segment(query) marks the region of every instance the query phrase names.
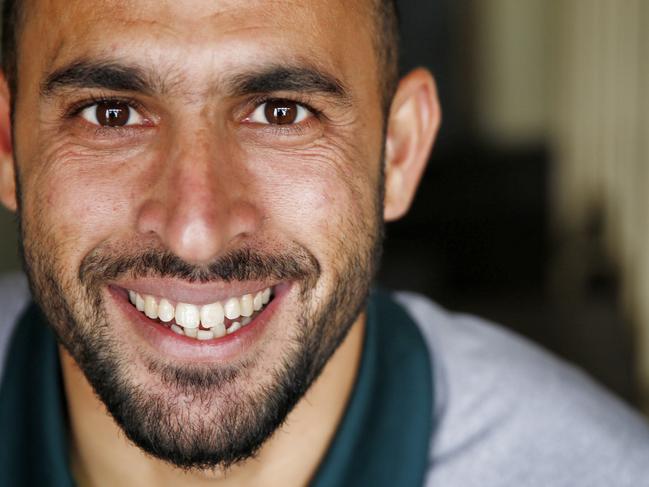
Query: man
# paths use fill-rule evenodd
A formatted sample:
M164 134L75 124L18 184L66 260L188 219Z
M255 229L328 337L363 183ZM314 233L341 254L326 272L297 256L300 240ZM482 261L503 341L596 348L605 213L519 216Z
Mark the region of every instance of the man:
M221 485L254 486L567 485L642 485L649 477L649 431L642 420L576 372L520 340L470 318L450 316L420 297L369 292L379 257L384 223L407 212L441 119L434 83L427 71L416 70L397 82L395 6L384 0L192 0L161 1L36 0L6 3L1 97L0 197L18 215L25 268L34 305L19 278L5 279L2 292L4 369L0 389L1 485Z

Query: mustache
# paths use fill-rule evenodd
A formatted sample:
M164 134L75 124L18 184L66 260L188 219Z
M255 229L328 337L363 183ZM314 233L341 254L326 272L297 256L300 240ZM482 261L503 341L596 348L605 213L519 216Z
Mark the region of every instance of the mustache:
M107 249L96 249L83 258L79 271L79 280L89 286L127 276L132 278L153 277L178 278L189 282L204 283L219 281L275 280L280 281L305 279L316 280L320 276L321 270L317 259L305 249L299 248L288 253L272 254L246 248L231 251L206 264L200 265L188 263L170 251L157 249L149 249L126 255L121 255Z

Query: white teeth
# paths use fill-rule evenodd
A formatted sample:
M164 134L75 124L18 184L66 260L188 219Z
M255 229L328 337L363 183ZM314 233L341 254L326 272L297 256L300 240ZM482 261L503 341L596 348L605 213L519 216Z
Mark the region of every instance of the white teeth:
M183 327L187 330L188 329L194 329L198 328L200 321L200 315L199 310L197 306L185 303L178 303L176 306L175 315L176 323Z
M136 303L135 303L137 310L143 312L145 307L144 299L142 297L139 293L136 293Z
M259 311L263 306L263 298L262 296L263 292L261 291L256 294L255 295L253 299L253 307L255 311Z
M240 300L241 308L241 316L246 317L251 317L254 311L253 308L253 298L251 294L247 294L242 296Z
M210 340L214 338L213 332L210 330L198 330L197 333L197 339L200 340Z
M208 305L202 306L200 312L200 320L203 327L208 328L212 328L224 322L224 311L223 307L220 302L216 302Z
M153 296L145 295L144 300L144 311L147 317L151 319L158 319L158 306Z
M128 290L128 299L137 309L153 320L158 319L165 324L174 321L169 328L177 334L184 335L201 340L210 340L214 338L219 338L237 331L251 322L253 313L261 310L270 300L271 294L271 287L253 294L247 294L240 297L229 298L225 303L216 302L202 306L198 306L186 303L179 303L175 306L165 298L156 298L150 295L141 295L134 291ZM234 322L226 331L225 318ZM203 329L198 329L201 324Z
M161 300L158 306L158 316L161 321L166 323L172 321L174 318L175 313L174 312L174 308L169 301L165 299L161 299Z
M224 308L224 312L226 317L231 320L237 319L241 315L241 311L240 300L237 298L231 298L226 301Z
M226 330L225 325L224 323L220 323L215 326L212 329L213 334L215 338L219 338L222 337L226 335Z
M227 334L229 334L233 333L237 331L241 328L241 323L237 322L234 322L227 330Z

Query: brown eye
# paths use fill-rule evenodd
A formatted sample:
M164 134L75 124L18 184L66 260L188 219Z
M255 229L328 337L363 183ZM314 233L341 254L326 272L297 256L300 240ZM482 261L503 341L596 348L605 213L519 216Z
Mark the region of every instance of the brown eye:
M96 103L84 109L80 114L82 118L91 123L103 127L121 127L143 123L143 117L127 103L115 100L108 100Z
M97 103L96 114L98 123L103 126L108 126L112 127L123 126L128 123L130 116L130 109L126 104L118 102L103 102L98 104Z
M298 102L284 99L272 99L258 105L251 115L245 121L263 125L295 125L300 123L314 115L313 112Z
M265 103L265 117L268 123L278 125L285 125L295 123L298 117L298 104L294 102L286 100L273 100Z

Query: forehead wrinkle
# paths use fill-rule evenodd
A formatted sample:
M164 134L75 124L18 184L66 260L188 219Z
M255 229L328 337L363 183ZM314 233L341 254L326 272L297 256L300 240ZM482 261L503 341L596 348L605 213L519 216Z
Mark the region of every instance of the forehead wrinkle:
M67 1L66 8L62 10L55 8L53 0L49 0L45 2L38 2L40 9L36 16L38 29L46 29L47 34L56 34L47 41L52 47L44 63L45 71L53 72L55 67L64 64L71 64L70 58L74 56L78 59L85 58L92 61L101 62L102 58L106 58L107 62L115 57L115 51L101 47L88 33L93 31L97 26L107 21L113 26L121 28L129 28L135 31L151 31L161 33L178 39L180 36L173 26L154 18L147 18L141 15L136 18L129 17L126 13L131 9L142 10L135 7L137 2L130 0L102 0L103 8L89 10L90 6L82 2ZM147 80L154 84L170 84L165 78ZM58 20L53 23L46 20L48 11L51 17L53 9ZM87 15L83 22L79 22L75 14L82 12L81 16ZM59 26L59 29L52 29L51 26ZM115 7L120 7L114 11L110 9ZM63 27L68 26L68 31ZM78 50L81 45L83 50ZM50 9L46 8L49 3Z
M226 93L230 79L235 75L234 70L244 72L244 68L230 64L218 72L200 74L203 82L169 59L162 63L156 54L155 59L133 60L135 64L151 68L146 71L146 81L162 93L187 96L194 99ZM248 8L257 5L263 7L256 12L259 21L251 24L232 26L233 31L241 32L266 28L258 23L264 20L270 21L273 17L273 7L281 7L302 10L311 14L304 18L304 22L314 31L331 29L338 17L335 13L331 17L319 18L320 22L315 22L315 11L306 7L309 4L290 0L272 0L261 2L251 2ZM124 15L124 9L118 9L111 21L135 31L143 29L156 31L158 35L181 37L180 33L174 24L147 16L144 12L134 19ZM84 37L84 26L79 32L78 27L72 37L65 39L56 39L54 55L54 59L69 57L79 46L79 40ZM301 60L287 52L283 53L282 59L278 56L268 56L276 59L267 59L268 63L279 63L300 64L306 62L317 66L322 60L316 51L306 60ZM205 12L204 17L222 18L242 12L240 8L235 9L229 2L224 2L223 6L215 12ZM82 47L86 55L95 57L91 50L101 47L89 39L87 46ZM355 15L367 8L366 2L350 6ZM339 75L336 63L325 63L324 71L328 71ZM102 50L106 58L115 57L115 51L104 47ZM105 18L105 12L94 12L93 18ZM125 58L138 51L131 49L124 51ZM227 36L228 28L220 29L220 34ZM332 5L341 5L340 0L332 0ZM218 27L228 27L227 21ZM182 37L194 40L192 35ZM112 5L120 2L108 1ZM197 22L201 16L194 18ZM167 69L162 69L165 63ZM215 66L214 71L220 70Z

